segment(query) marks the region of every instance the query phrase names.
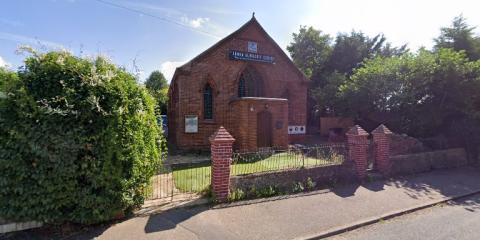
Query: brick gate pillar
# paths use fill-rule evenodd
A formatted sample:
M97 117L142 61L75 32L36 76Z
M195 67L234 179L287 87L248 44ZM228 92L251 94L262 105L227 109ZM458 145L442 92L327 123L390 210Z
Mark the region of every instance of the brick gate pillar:
M355 163L355 167L357 176L361 181L366 177L367 163L367 151L369 142L367 138L369 134L363 129L359 125L355 125L346 133L348 146L349 156L351 160Z
M374 161L377 168L383 175L389 175L391 167L390 158L390 137L392 133L387 127L382 124L372 131L374 146L375 148Z
M230 167L232 159L232 155L233 151L232 147L235 140L227 131L222 125L209 139L211 144L211 159L212 163L211 172L211 184L213 193L216 201L223 202L227 200L229 192L230 172Z

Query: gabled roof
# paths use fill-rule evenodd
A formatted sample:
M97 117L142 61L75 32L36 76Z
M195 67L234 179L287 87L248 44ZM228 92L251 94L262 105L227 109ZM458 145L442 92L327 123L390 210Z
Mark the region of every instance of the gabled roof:
M199 61L209 54L209 53L213 51L219 47L224 43L228 41L243 31L251 25L255 25L267 38L271 42L273 46L275 46L280 53L281 53L282 57L286 59L287 64L290 64L304 81L308 81L305 75L297 68L289 57L257 21L254 15L252 15L252 18L238 29L226 37L222 39L206 50L198 55L188 62L181 66L177 68L172 79L173 82L177 74L177 71L188 71L192 64Z

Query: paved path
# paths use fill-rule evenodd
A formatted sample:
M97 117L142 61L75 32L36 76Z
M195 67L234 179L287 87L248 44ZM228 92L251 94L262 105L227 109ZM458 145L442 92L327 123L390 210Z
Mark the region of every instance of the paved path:
M324 192L275 200L265 200L252 204L245 202L217 207L200 207L171 210L154 215L133 218L105 229L100 229L78 238L121 239L290 239L312 237L343 226L347 226L364 221L376 218L386 214L400 211L445 200L451 197L480 191L480 170L475 168L464 168L460 169L436 171L424 174L407 177L368 183L361 186L348 186L338 187L329 192Z
M459 201L454 201L406 215L359 229L343 234L332 237L329 240L369 240L373 239L392 240L408 239L411 240L445 240L450 239L461 240L480 239L480 194L478 194Z

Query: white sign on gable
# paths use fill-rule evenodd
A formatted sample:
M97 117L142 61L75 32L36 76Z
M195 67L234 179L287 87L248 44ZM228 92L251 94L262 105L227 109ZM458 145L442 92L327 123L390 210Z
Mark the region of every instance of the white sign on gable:
M247 47L248 52L255 53L257 53L257 43L252 41L248 41L248 49Z

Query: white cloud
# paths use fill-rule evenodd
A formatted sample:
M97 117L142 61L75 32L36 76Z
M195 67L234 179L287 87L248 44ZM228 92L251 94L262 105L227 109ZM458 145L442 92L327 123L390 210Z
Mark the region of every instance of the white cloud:
M179 20L183 23L191 27L195 28L199 28L211 20L205 17L192 18L188 17L186 13L173 8L165 7L158 5L138 2L124 1L123 4L139 9L160 13L160 17L166 17L167 20L177 21Z
M38 46L54 49L66 49L63 45L55 42L44 40L38 38L21 35L9 33L7 32L0 32L0 39L16 42L22 44L40 45Z
M170 82L172 78L176 68L187 62L185 61L166 61L161 64L160 70L164 75L168 82Z
M191 17L187 12L173 8L167 7L161 5L145 3L136 1L126 0L122 1L118 1L123 5L128 7L132 10L138 13L140 17L144 17L145 15L156 18L163 21L168 22L171 24L179 25L184 27L189 28L195 32L212 37L216 39L219 39L231 30L215 23L208 17ZM230 12L220 9L216 9L212 11L214 11L218 14L236 14L239 12L230 11ZM199 11L195 8L195 12ZM211 11L205 11L208 12L213 12Z
M183 23L187 24L191 27L195 28L199 28L202 27L210 21L210 19L208 18L200 17L193 19L191 19L185 16L184 15L181 19Z
M7 68L11 66L11 64L6 61L0 56L0 67L4 67Z

